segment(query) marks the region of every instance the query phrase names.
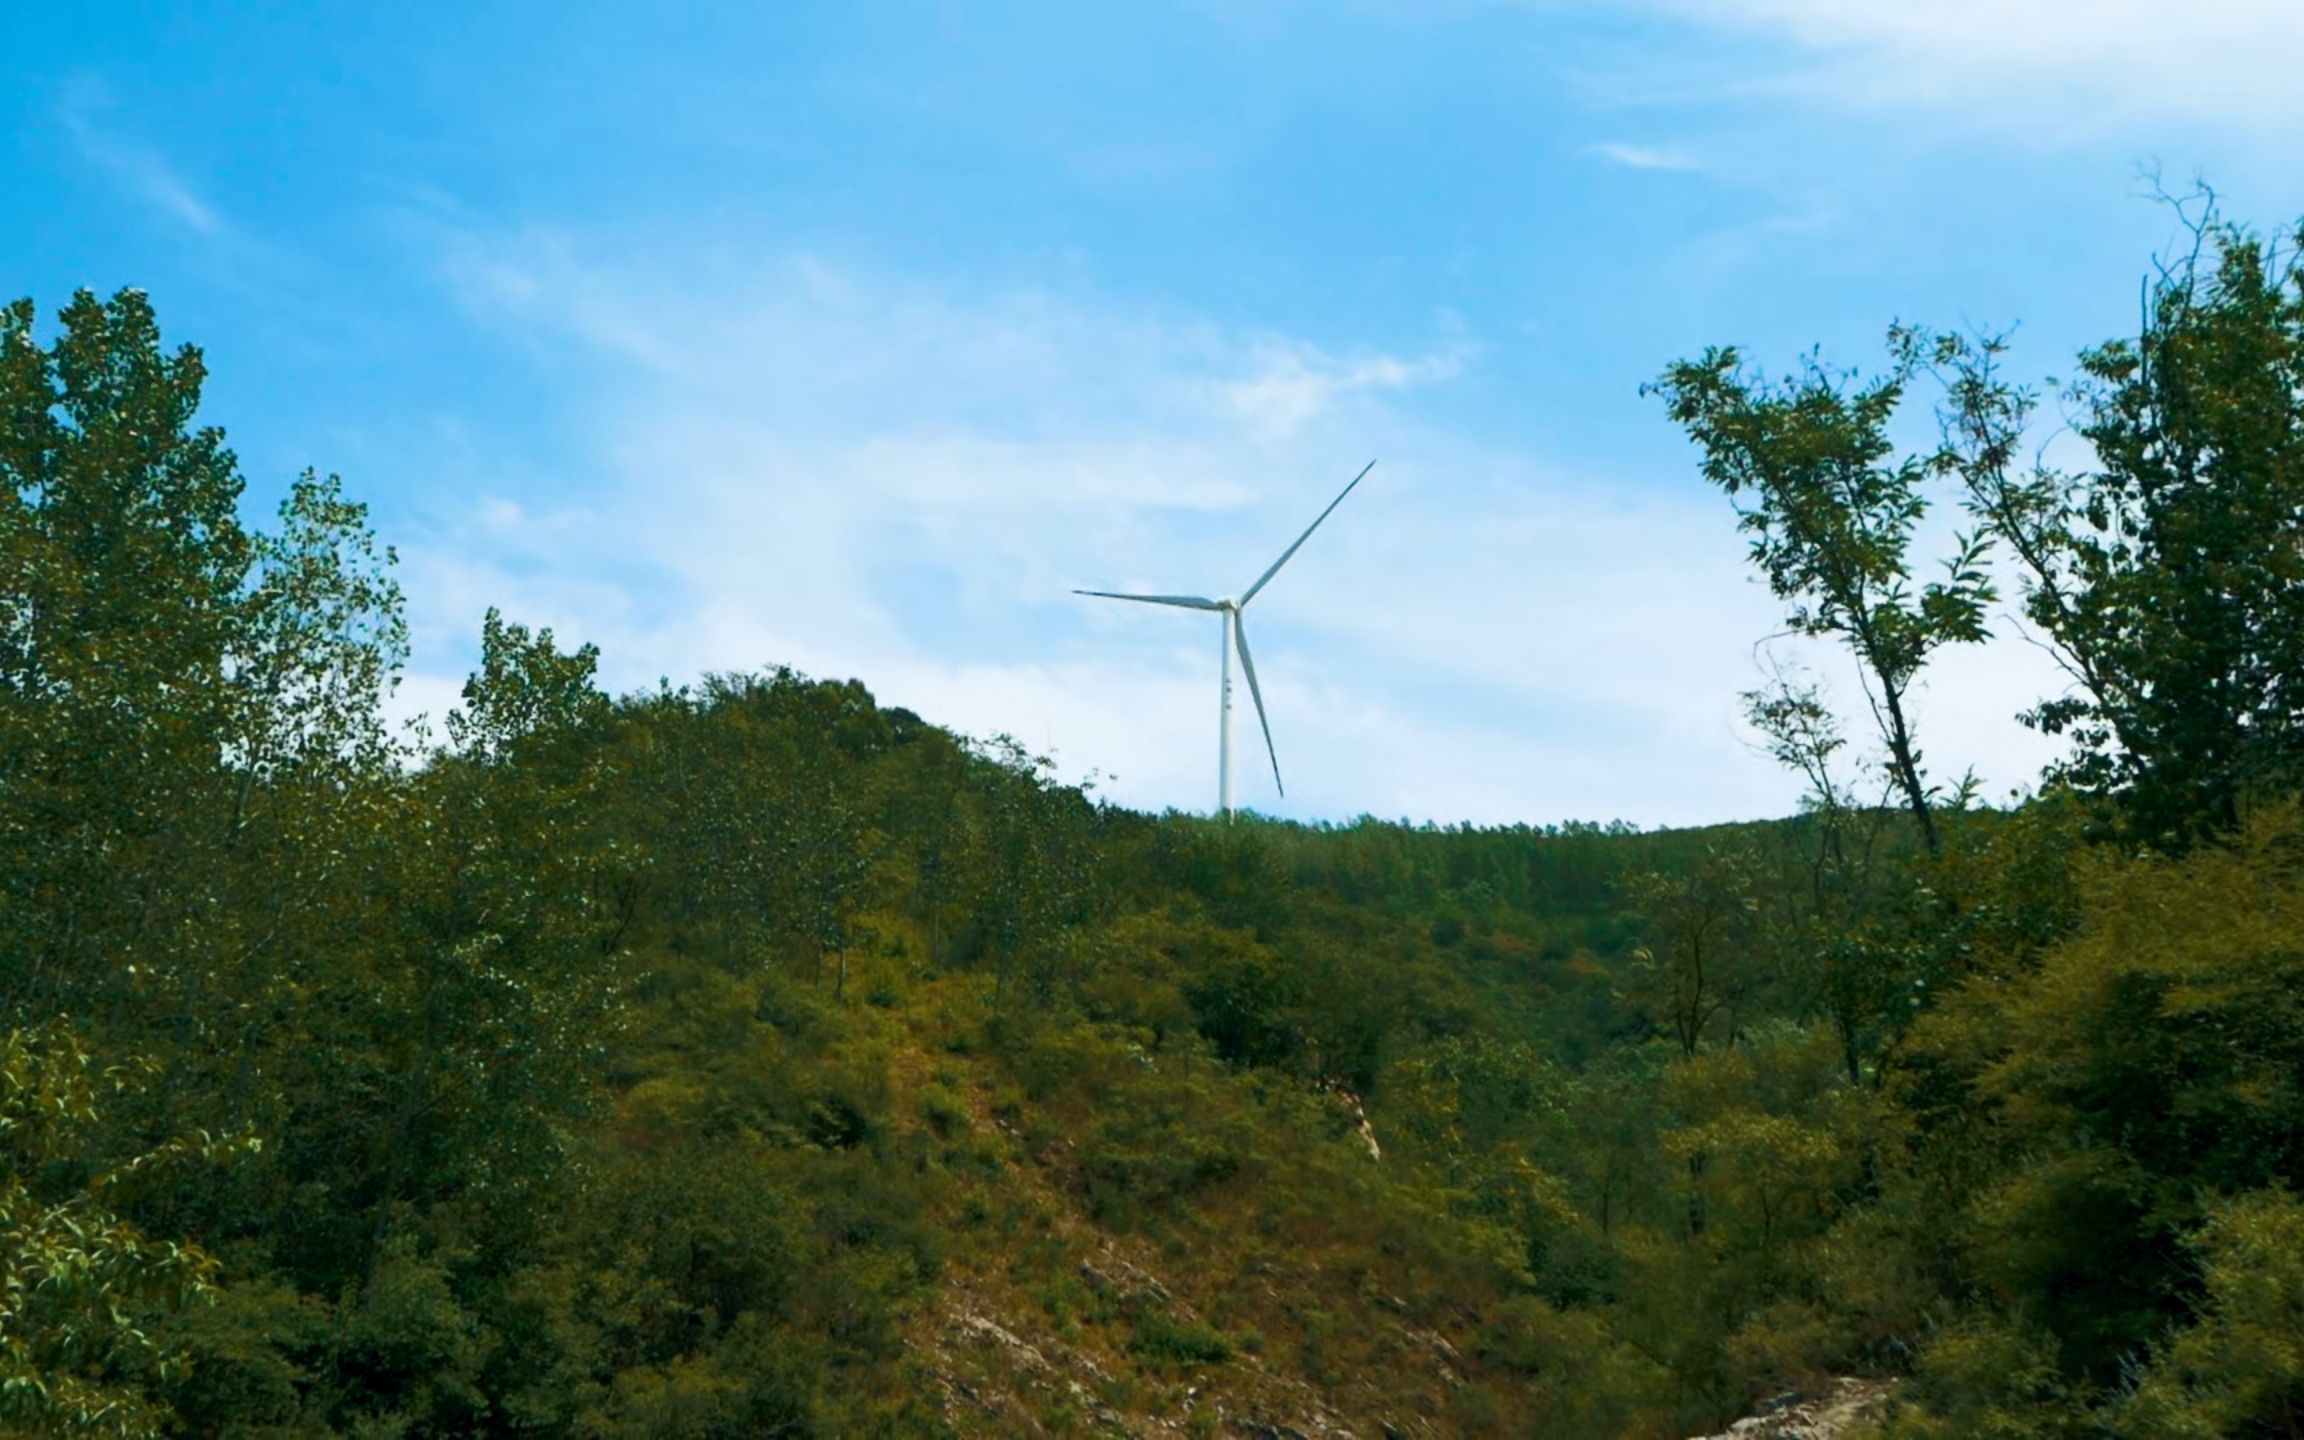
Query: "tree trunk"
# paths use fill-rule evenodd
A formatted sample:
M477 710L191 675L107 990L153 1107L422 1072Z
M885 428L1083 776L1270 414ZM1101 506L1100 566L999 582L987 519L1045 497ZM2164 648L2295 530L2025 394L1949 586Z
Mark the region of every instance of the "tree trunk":
M1924 843L1931 856L1941 854L1940 840L1923 783L1917 768L1911 736L1901 703L1900 688L1883 684L1883 696L1889 720L1889 739L1892 767L1917 823Z

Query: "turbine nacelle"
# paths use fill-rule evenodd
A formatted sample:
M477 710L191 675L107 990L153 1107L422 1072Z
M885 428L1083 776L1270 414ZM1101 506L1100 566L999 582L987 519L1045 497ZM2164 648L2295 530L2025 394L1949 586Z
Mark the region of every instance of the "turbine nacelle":
M1220 810L1228 819L1230 812L1230 659L1235 644L1265 740L1277 788L1285 794L1269 725L1245 633L1243 610L1374 467L1372 459L1241 596L1212 599L1202 597L1077 590L1075 594L1215 612L1223 616L1223 664L1220 687Z

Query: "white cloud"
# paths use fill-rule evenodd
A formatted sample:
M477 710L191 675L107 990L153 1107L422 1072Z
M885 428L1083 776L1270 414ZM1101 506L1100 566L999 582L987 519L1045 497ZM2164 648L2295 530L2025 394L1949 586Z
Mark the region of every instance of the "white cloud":
M1654 146L1615 141L1599 143L1586 147L1586 153L1627 168L1668 172L1693 172L1701 169L1700 163L1678 146Z
M2304 7L2293 0L2202 0L2174 9L2155 0L1968 0L1656 0L1663 8L1720 27L1787 41L1807 58L1807 68L1783 79L1847 102L1952 105L1971 115L2049 124L2060 130L2089 130L2117 121L2177 119L2254 125L2304 117Z
M1360 391L1404 390L1451 380L1462 370L1462 352L1453 350L1411 360L1379 354L1340 361L1307 346L1267 343L1257 347L1258 370L1246 379L1219 381L1215 389L1242 417L1274 435L1286 437L1331 408L1339 397Z
M218 212L195 192L158 149L115 131L101 122L102 113L110 107L109 95L96 83L84 79L67 87L55 113L78 151L132 196L204 237L219 234L224 224Z
M1237 593L1373 453L1385 457L1369 480L1254 605L1249 626L1290 796L1275 800L1243 686L1235 740L1239 802L1284 813L1510 821L1583 817L1685 822L1787 811L1793 790L1740 732L1735 695L1758 679L1750 648L1777 610L1749 580L1727 510L1696 485L1648 488L1559 471L1421 423L1416 395L1457 375L1470 351L1337 354L1300 342L1040 294L947 299L806 260L621 262L561 237L529 236L462 244L450 270L471 310L573 377L567 416L599 468L555 493L479 493L404 545L418 651L416 697L450 696L485 605L602 648L605 677L619 689L777 663L867 681L881 698L967 731L1055 747L1066 773L1116 776L1106 791L1135 806L1207 808L1213 796L1217 628L1207 616L1075 599L1074 586ZM2004 717L2038 692L2005 695L1994 672L1953 683L1929 703L1951 718L1930 750L1949 771L1975 760L2003 784L2031 773Z

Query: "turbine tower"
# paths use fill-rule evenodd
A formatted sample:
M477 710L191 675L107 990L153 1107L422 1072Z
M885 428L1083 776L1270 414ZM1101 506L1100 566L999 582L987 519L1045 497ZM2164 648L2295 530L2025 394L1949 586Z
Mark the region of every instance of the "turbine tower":
M1221 640L1219 743L1219 814L1228 822L1232 812L1232 694L1231 667L1233 648L1237 645L1241 667L1251 693L1272 766L1276 788L1284 796L1277 756L1245 633L1243 615L1245 608L1377 463L1372 459L1320 514L1237 599L1074 590L1075 594L1214 612L1220 614Z

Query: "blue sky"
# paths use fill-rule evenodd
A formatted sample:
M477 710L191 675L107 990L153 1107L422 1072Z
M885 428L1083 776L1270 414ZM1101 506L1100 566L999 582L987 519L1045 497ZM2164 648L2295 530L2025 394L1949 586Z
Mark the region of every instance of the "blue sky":
M2304 116L2304 9L2287 0L2194 0L2178 28L2144 0L1888 5L1862 0L1362 0L1166 4L14 6L0 16L0 285L53 311L73 286L140 285L212 365L207 418L228 428L260 507L305 465L340 472L402 554L416 649L400 708L442 714L470 663L485 606L598 645L615 688L777 663L866 680L882 698L975 733L1010 732L1132 805L1205 808L1213 798L1216 625L1196 615L1075 600L1073 586L1240 590L1371 454L1378 469L1249 613L1289 796L1244 763L1240 802L1293 816L1680 823L1786 811L1797 796L1738 727L1736 693L1755 684L1777 610L1746 576L1732 516L1640 385L1673 358L1730 340L1779 368L1808 347L1869 363L1886 322L2020 324L2019 368L2067 374L2072 351L2133 324L2137 280L2172 220L2140 196L2139 166L2213 178L2237 217L2278 226L2304 210L2292 138ZM1943 772L1974 764L1997 792L2028 781L2046 750L2009 718L2054 685L2051 671L2014 635L1941 666L1921 701L1922 742ZM1853 717L1861 698L1828 656L1813 656Z

